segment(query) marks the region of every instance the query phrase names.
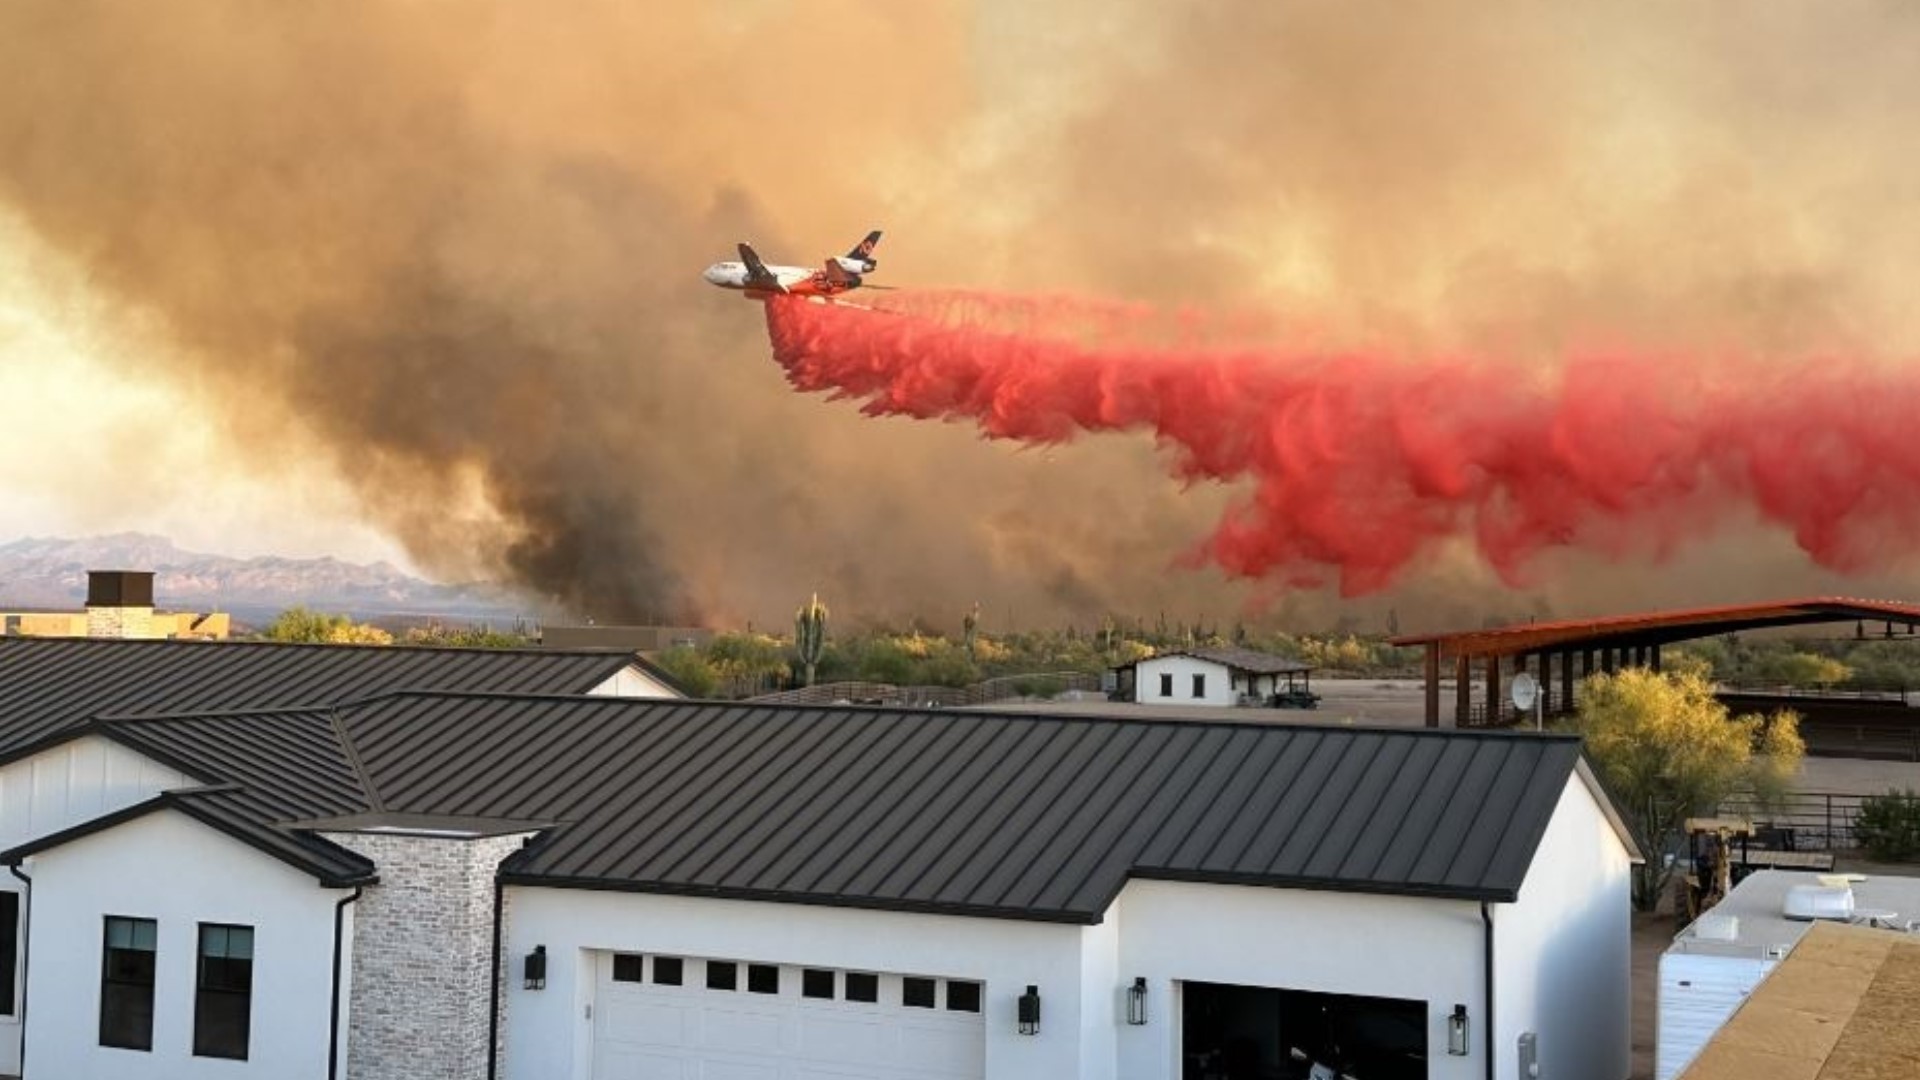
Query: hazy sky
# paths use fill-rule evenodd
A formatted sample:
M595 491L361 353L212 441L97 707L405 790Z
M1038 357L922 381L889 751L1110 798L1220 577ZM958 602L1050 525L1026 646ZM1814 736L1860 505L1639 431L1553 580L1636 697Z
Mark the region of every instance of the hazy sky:
M191 550L238 555L335 556L350 560L407 562L401 547L358 516L350 490L330 469L279 459L270 473L249 468L252 458L188 386L157 365L143 371L139 341L101 337L94 319L103 300L89 293L73 269L39 245L14 216L0 211L0 426L10 452L0 456L0 542L25 536L80 536L122 531L156 532Z
M1903 2L1707 5L1411 0L1057 0L741 1L661 10L617 0L260 6L235 0L14 0L0 7L0 418L14 450L0 465L0 536L142 529L206 550L391 558L442 578L493 575L600 618L784 619L815 588L845 612L952 622L975 600L1037 619L1162 610L1227 619L1257 596L1315 621L1432 620L1840 589L1908 594L1914 544L1891 536L1872 570L1850 579L1812 568L1786 533L1735 512L1691 528L1665 559L1551 551L1520 586L1499 583L1462 542L1436 542L1390 590L1360 603L1179 567L1241 489L1175 481L1150 434L1103 436L1041 451L987 442L955 425L864 418L846 403L792 393L772 363L759 310L702 284L698 271L747 237L781 260L808 263L884 226L877 281L1257 311L1305 341L1422 356L1498 353L1526 380L1552 380L1569 350L1726 351L1818 378L1821 355L1862 356L1905 378L1920 347L1912 264L1920 243L1920 154L1910 132L1920 89L1920 9Z

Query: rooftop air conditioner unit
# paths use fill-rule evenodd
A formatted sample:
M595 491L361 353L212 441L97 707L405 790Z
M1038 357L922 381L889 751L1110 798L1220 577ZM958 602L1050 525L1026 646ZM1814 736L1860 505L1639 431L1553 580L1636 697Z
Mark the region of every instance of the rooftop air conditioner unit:
M1847 921L1854 915L1854 899L1851 889L1846 887L1794 886L1787 891L1783 913L1785 918L1803 921L1821 919Z

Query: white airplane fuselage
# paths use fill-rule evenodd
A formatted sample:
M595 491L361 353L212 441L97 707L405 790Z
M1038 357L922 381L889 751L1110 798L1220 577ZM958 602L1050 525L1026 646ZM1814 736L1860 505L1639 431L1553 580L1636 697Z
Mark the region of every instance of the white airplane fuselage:
M709 283L722 288L765 294L777 290L769 290L748 284L749 272L744 263L736 261L714 263L703 272L704 279ZM767 269L782 289L791 293L805 291L798 287L811 282L820 272L805 268L768 264Z
M745 293L749 299L763 299L775 295L790 295L826 299L859 288L863 283L861 275L876 269L877 263L872 257L873 248L881 238L881 230L873 230L846 255L827 258L819 269L767 264L747 242L738 243L741 260L713 263L703 273L703 278L712 285Z

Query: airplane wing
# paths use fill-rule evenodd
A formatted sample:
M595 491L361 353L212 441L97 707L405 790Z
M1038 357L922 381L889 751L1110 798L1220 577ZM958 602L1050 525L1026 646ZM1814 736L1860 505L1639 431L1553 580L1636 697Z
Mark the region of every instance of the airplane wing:
M747 285L752 288L762 288L780 291L786 291L749 244L742 242L737 247L748 272Z

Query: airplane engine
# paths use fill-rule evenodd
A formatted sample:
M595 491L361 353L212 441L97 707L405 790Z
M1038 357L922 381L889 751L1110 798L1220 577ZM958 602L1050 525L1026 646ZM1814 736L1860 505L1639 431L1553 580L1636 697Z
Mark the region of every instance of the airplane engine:
M840 256L835 259L841 268L851 274L871 273L877 268L877 260Z

